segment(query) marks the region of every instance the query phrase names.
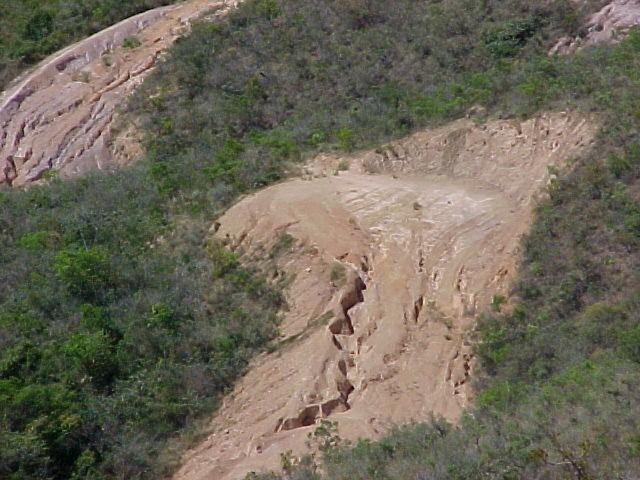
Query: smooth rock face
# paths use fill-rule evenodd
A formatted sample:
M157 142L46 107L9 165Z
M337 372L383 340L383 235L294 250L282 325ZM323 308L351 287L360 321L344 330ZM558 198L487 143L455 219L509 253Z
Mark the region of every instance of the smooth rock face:
M126 139L120 142L120 152L113 145L112 130L116 109L139 84L154 65L157 59L179 36L187 31L191 21L211 11L222 16L236 1L191 0L180 4L148 11L119 23L48 58L33 70L16 80L0 97L0 182L19 186L38 180L50 169L57 169L64 177L127 162ZM124 39L134 35L142 43L139 47L131 49L121 47ZM140 150L132 149L128 155L134 155Z
M550 52L550 54L571 54L583 47L603 42L619 41L623 38L631 27L640 25L640 0L614 0L604 7L598 12L591 16L588 22L585 26L586 31L586 35L582 37L564 37L560 39Z
M514 121L494 121L478 126L465 119L439 129L423 131L380 149L346 158L323 156L312 161L303 177L278 184L241 200L217 222L211 233L253 265L261 265L275 277L288 279L288 310L284 313L281 342L274 352L258 357L212 420L208 440L187 454L175 480L240 480L247 472L280 467L280 455L290 450L296 455L307 451L308 436L322 419L336 422L341 438L379 437L392 425L439 415L455 423L472 398L473 353L467 337L480 312L487 308L496 292L508 297L509 284L517 266L519 239L527 230L534 200L548 180L548 165L560 165L590 147L597 126L577 114L554 113L521 123ZM271 252L286 237L291 246L274 256ZM340 171L347 161L350 170Z

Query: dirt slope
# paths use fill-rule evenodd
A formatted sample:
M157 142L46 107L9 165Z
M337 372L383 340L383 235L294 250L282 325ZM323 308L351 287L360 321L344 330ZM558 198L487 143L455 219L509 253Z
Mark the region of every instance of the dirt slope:
M159 55L187 30L191 20L209 12L215 15L223 15L236 1L189 0L183 3L146 12L121 22L46 59L37 68L18 79L0 97L0 182L21 185L39 179L48 169L58 169L63 177L96 168L103 168L114 162L114 149L128 144L126 138L120 139L116 146L112 145L112 127L117 108L141 81L154 65ZM134 49L122 48L124 38L135 35L142 44ZM127 161L127 152L117 152L118 162Z
M474 362L467 337L478 313L487 307L495 293L507 294L516 263L519 238L527 230L533 199L548 180L547 165L561 164L591 144L595 125L575 114L557 113L524 122L493 121L479 127L465 119L440 129L422 132L378 150L345 159L324 157L314 160L303 177L274 186L242 200L216 222L214 235L254 264L259 264L276 278L287 278L290 309L285 313L281 342L274 352L257 359L212 421L209 439L189 453L174 480L237 479L250 471L278 467L283 451L304 452L308 434L322 418L337 422L342 438L379 437L391 424L426 419L434 413L455 422L473 395L468 384ZM349 170L335 173L348 162Z
M550 53L571 54L583 47L603 42L609 42L618 41L625 37L630 28L640 25L640 0L613 0L599 11L591 16L584 28L585 33L580 37L564 37L559 40L553 48Z

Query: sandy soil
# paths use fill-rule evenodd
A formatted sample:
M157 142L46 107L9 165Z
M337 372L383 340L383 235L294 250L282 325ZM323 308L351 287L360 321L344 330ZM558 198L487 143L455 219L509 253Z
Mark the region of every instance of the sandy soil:
M336 423L342 438L378 437L392 425L439 415L455 423L474 396L469 384L475 360L467 337L480 312L488 307L495 293L506 295L517 263L519 239L527 230L535 197L548 180L548 165L561 165L591 144L596 126L577 114L555 113L524 122L493 121L479 127L466 119L436 130L424 131L377 150L344 158L325 156L314 160L302 176L244 198L217 221L211 233L253 264L259 264L276 279L288 279L289 310L284 314L282 337L274 352L259 357L212 420L207 440L187 454L175 480L226 480L242 478L247 472L279 467L281 454L290 450L295 454L307 451L308 435L323 418Z
M117 143L112 141L112 127L117 108L138 85L153 67L158 58L178 37L186 32L192 20L206 14L224 15L237 1L190 0L179 4L149 11L121 22L48 58L32 71L19 78L0 96L0 184L7 183L18 186L37 180L48 170L55 169L64 177L110 166L116 163L123 163L140 153L137 142L127 142L126 131ZM122 47L123 39L134 35L142 43L138 48L128 49Z

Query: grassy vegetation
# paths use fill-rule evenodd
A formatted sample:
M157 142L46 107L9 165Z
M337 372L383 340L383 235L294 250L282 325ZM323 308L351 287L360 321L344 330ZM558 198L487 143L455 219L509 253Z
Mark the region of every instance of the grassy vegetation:
M588 50L572 58L548 58L547 47L556 37L578 31L583 15L569 0L535 4L518 0L397 0L392 10L384 0L315 1L249 0L221 24L197 24L190 36L179 41L130 103L131 113L139 116L147 134L147 159L122 172L0 193L0 478L158 478L167 464L167 443L177 431L188 429L198 415L209 412L254 352L274 336L279 296L255 273L240 267L234 254L205 239L211 221L239 194L284 177L291 162L325 149L349 150L377 144L416 129L463 115L469 107L482 104L491 115L528 115L545 108L572 107L599 112L604 126L592 153L576 161L575 171L554 182L524 245L524 267L517 287L520 303L512 314L485 317L477 333L483 372L476 407L457 429L440 422L404 427L382 441L343 445L326 430L322 476L308 458L301 467L289 462L285 477L298 479L555 478L631 478L639 472L640 434L637 423L640 371L638 299L640 228L640 103L640 34L635 32L623 44ZM283 237L273 256L290 249L293 240ZM584 2L587 10L602 2Z
M125 38L122 44L122 47L126 49L133 49L138 48L141 44L140 40L136 37L135 36L131 36Z
M333 284L338 287L342 287L346 282L346 268L341 262L335 261L331 264L330 271L330 279Z
M120 20L149 9L176 2L173 0L3 0L0 10L0 90L24 69L36 63L48 55L73 42L86 37Z

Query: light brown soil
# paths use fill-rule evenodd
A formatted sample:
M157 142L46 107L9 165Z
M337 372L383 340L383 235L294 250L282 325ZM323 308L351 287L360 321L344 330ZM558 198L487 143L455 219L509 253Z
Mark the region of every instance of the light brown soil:
M212 420L208 439L189 453L174 480L226 480L242 478L248 472L279 467L281 454L290 450L297 454L307 451L307 436L322 418L337 423L342 438L378 437L392 425L439 415L455 423L474 396L469 384L475 363L468 335L479 313L487 308L496 292L506 295L517 263L519 239L527 230L535 197L549 179L548 165L562 165L591 144L595 129L593 123L575 114L554 113L521 123L514 121L492 121L479 127L466 119L436 130L424 131L375 151L342 158L327 156L316 159L302 176L244 198L216 222L214 235L249 261L290 282L287 292L290 307L284 316L280 341L274 352L259 357ZM295 239L290 247L283 241L285 233Z
M223 15L236 1L191 0L180 4L148 11L119 23L48 58L31 72L24 75L12 84L0 97L0 184L7 183L18 186L40 179L44 173L55 168L65 177L97 168L102 169L117 163L123 163L140 153L135 140L131 142L127 137L131 132L125 131L116 143L112 141L112 127L117 108L140 83L153 67L158 58L179 36L187 31L192 20L210 12L214 15ZM134 35L142 43L138 48L128 49L122 47L123 39Z
M570 54L575 52L581 48L603 42L613 42L622 40L626 35L630 28L640 25L640 0L613 0L599 11L591 16L585 27L585 34L581 37L562 37L553 48L550 53Z

